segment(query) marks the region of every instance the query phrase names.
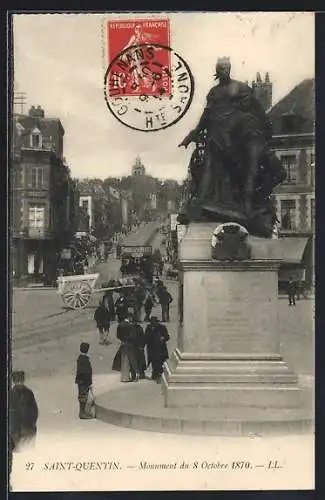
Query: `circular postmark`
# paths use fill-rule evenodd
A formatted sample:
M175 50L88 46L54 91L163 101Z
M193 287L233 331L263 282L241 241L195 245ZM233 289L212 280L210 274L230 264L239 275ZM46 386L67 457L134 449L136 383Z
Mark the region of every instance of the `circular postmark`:
M111 62L105 74L104 88L105 98L108 108L115 118L120 122L131 129L148 132L153 132L168 128L176 123L185 115L191 104L194 92L194 78L186 61L169 47L157 44L142 44L129 47L118 54Z

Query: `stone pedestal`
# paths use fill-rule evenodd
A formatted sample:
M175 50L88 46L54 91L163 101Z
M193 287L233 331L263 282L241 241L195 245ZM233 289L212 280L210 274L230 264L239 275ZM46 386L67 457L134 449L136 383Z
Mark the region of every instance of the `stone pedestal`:
M281 254L281 240L266 240L259 238L250 238L252 259L244 261L217 261L211 259L211 235L217 223L199 223L190 225L181 243L180 256L180 316L177 347L164 369L162 386L167 407L187 406L191 407L218 406L222 405L283 408L299 407L303 392L297 387L297 378L288 368L280 353L280 343L277 312L278 290L278 267L282 261L276 257Z

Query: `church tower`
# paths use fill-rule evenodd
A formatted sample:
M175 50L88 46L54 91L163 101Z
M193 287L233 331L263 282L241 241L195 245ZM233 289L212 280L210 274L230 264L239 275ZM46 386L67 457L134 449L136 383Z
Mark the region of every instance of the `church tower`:
M252 88L254 93L256 97L261 103L265 111L268 111L272 106L272 91L273 85L270 80L270 76L268 72L265 75L265 80L263 81L260 73L258 71L256 75L256 80L252 81Z
M146 172L145 173L145 168L141 161L139 154L136 158L135 163L132 168L132 176L144 176Z

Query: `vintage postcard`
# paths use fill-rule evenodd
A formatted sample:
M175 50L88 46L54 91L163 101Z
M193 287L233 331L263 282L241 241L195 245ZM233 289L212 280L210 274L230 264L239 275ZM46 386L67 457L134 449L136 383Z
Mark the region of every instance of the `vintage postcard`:
M9 60L12 69L9 160L11 212L10 229L12 316L9 409L9 489L14 492L38 491L273 490L314 489L314 367L315 121L314 14L310 12L206 12L17 13L9 16L13 42Z

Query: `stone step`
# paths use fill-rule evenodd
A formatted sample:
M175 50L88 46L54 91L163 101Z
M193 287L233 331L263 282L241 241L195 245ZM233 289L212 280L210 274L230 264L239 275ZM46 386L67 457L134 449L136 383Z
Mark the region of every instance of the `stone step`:
M264 408L240 407L236 405L225 407L191 407L165 408L160 386L149 380L145 380L138 383L122 384L116 389L99 395L96 402L98 419L104 422L118 426L150 431L166 433L175 433L213 435L261 435L265 434L277 435L301 433L312 433L314 428L312 408L307 407L297 408Z

